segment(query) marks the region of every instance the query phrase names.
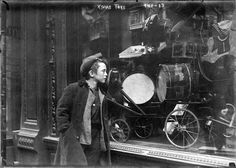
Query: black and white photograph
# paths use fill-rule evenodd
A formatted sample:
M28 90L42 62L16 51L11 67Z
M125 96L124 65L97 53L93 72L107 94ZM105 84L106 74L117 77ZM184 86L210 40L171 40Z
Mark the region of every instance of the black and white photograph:
M1 144L0 167L71 167L109 167L113 168L140 167L171 168L236 168L236 162L236 0L78 0L2 0L0 11L0 86Z

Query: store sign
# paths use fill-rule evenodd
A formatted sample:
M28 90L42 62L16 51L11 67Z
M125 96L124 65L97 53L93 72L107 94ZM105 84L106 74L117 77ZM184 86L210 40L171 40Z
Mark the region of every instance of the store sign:
M71 4L88 2L91 3L104 3L102 2L111 3L117 3L121 2L130 3L146 3L146 2L150 3L163 2L163 0L88 0L76 0L78 1L72 0L6 0L8 1L3 1L3 3L8 5L12 3L31 3L50 3ZM181 2L202 2L202 0L181 0ZM207 2L224 2L221 0L207 0ZM180 0L171 0L171 2L177 2ZM234 2L234 0L230 0L227 2Z

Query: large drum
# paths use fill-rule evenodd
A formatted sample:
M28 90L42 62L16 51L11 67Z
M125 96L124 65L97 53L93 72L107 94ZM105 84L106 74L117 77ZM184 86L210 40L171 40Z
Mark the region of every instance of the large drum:
M122 84L123 90L136 104L143 104L149 101L153 96L155 92L155 87L153 82L152 79L143 73L134 73L125 78Z
M193 81L192 77L192 73L190 64L182 63L180 64L175 64L171 65L163 64L165 65L160 65L160 69L159 74L156 80L156 89L158 97L160 102L162 102L165 100L182 100L187 98L191 95L192 87L192 81Z

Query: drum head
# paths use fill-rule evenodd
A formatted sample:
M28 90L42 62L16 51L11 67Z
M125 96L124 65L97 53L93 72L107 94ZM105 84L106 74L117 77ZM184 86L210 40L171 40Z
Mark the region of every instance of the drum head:
M124 92L137 104L141 104L145 103L151 99L153 97L155 88L153 81L146 75L142 73L136 73L129 76L124 80L122 85L123 89Z
M157 89L156 87L157 92L157 95L159 99L160 102L163 102L165 100L167 92L167 81L165 71L162 69L160 72L157 81L158 79L157 84Z
M160 69L158 77L156 80L156 87L157 95L159 99L160 102L163 102L165 100L183 100L187 99L191 95L192 83L192 77L191 68L189 64L185 64L184 63L180 64L162 65L161 64L161 69Z

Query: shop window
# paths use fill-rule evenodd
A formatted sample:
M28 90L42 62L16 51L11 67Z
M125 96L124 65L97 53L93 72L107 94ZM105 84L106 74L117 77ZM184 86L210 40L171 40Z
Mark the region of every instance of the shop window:
M224 66L231 62L231 69L235 65L231 61L235 59L230 53L228 38L232 36L231 25L234 20L226 19L232 16L234 9L232 2L222 3L217 5L212 3L201 4L199 3L175 3L166 3L162 5L156 3L145 5L141 12L140 7L134 7L130 9L129 18L129 26L132 36L132 45L121 51L122 59L120 59L120 65L110 71L110 86L114 96L120 104L119 108L114 108L115 104L111 105L112 117L111 139L115 142L123 142L136 145L141 143L146 146L170 148L181 153L182 150L195 153L203 153L207 154L213 152L216 157L222 154L226 157L232 159L230 152L235 153L234 141L235 134L233 133L236 113L235 108L234 96L229 91L233 84L231 80L232 76L228 72L230 66ZM114 89L118 80L122 86L122 89L118 95L119 90ZM219 94L224 94L222 99L216 96L211 96L212 93ZM218 67L225 68L225 72L219 71ZM224 85L219 82L224 80L228 81ZM150 13L145 18L142 13ZM223 89L226 85L227 89ZM220 75L221 72L225 74Z

